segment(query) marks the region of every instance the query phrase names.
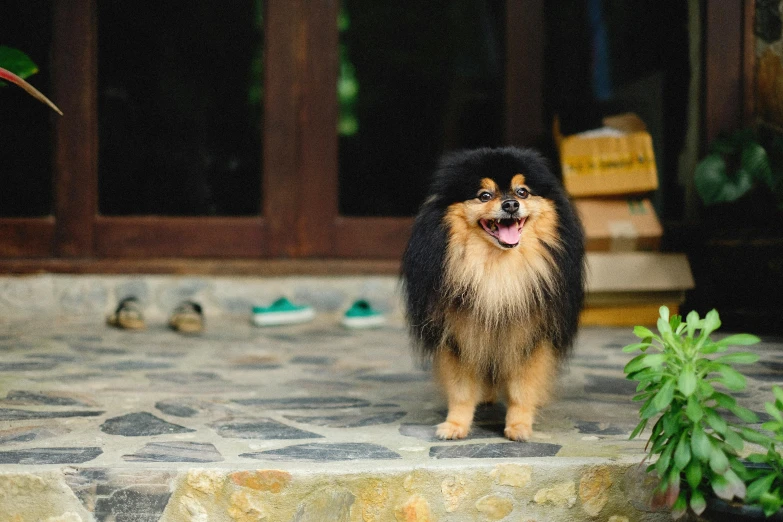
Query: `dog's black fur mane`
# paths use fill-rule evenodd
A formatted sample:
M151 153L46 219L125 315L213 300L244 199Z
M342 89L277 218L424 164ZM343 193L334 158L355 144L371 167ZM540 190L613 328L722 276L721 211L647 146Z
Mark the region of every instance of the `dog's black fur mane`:
M411 237L402 260L402 278L409 326L415 342L423 352L430 353L439 345L443 331L444 289L444 268L449 232L443 220L446 209L452 204L474 198L483 178L492 178L502 187L507 187L515 174L522 173L532 194L544 197L553 202L558 215L558 234L563 248L550 248L555 267L556 285L545 292L541 306L549 327L550 339L560 355L565 356L572 346L584 297L584 233L580 222L559 180L551 172L546 160L533 150L506 147L502 148L485 148L451 153L444 156L432 179L428 198L422 205L414 223Z

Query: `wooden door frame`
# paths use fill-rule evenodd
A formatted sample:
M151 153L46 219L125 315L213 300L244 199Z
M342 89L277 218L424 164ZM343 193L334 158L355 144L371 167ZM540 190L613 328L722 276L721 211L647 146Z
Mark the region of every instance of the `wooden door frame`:
M0 218L0 269L82 271L86 267L125 266L153 266L161 270L179 270L176 262L149 261L159 258L201 258L210 267L210 258L259 260L302 259L364 259L397 260L404 248L412 218L349 217L338 214L338 110L334 91L338 70L338 0L268 0L265 4L265 91L263 136L262 215L255 217L111 217L98 215L97 32L97 0L53 0L52 96L66 116L54 116L54 215L40 218ZM748 120L752 112L752 82L754 66L753 0L730 5L718 0L705 1L703 135L706 141L721 131ZM507 0L506 139L509 144L534 144L550 131L543 113L543 0Z

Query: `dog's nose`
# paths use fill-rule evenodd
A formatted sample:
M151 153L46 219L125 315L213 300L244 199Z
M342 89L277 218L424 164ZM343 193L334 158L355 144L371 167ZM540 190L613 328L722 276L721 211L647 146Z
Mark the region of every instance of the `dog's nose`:
M501 206L502 210L510 214L515 213L519 208L519 202L513 199L509 199L502 202Z

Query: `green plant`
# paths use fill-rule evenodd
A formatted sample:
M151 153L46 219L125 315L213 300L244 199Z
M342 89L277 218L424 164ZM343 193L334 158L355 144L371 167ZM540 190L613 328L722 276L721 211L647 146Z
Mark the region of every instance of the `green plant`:
M746 128L718 136L710 145L708 154L698 162L694 174L694 180L697 191L705 205L735 201L756 187L771 191L779 207L783 209L783 136L776 133L763 134L754 129Z
M625 352L643 352L628 362L624 370L628 379L639 382L634 400L641 402L639 423L632 433L631 438L639 436L650 421L656 417L646 448L649 457L658 456L657 461L648 467L648 471L655 471L661 480L655 494L657 501L671 507L674 518L679 518L690 508L699 515L705 510L707 498L713 494L728 501L746 498L746 470L740 459L745 440L760 440L757 433L740 423L757 422L756 414L739 404L730 393L744 390L747 380L733 365L754 363L758 358L755 354L747 352L726 353L713 358L712 355L726 352L729 346L755 344L760 338L747 334L737 334L715 341L709 337L721 324L717 311L712 310L702 319L695 311L689 313L684 322L679 315L670 315L667 307L660 307L657 334L642 326L634 327L634 333L642 341L624 347Z
M761 506L768 517L777 512L783 507L783 458L778 448L783 449L783 388L773 386L774 402L765 402L765 409L772 419L762 424L762 428L772 433L769 437L759 433L755 442L766 448L766 452L762 454L752 454L748 457L748 461L762 465L762 467L750 468L744 478L748 484L745 502Z
M39 91L23 79L37 73L38 69L34 62L25 54L20 51L4 46L0 46L0 80L6 80L19 86L36 99L47 105L58 114L63 115L58 107ZM0 81L0 86L5 84Z

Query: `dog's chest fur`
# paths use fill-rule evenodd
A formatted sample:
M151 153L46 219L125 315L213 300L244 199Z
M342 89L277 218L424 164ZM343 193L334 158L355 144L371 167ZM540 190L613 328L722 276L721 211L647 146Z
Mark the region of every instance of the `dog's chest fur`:
M471 233L461 243L457 234L449 245L445 272L448 301L444 318L444 341L454 344L462 361L484 372L495 374L502 368L511 368L521 364L537 343L546 339L546 324L542 306L549 285L554 284L552 261L549 252L536 240L512 250L501 250Z

